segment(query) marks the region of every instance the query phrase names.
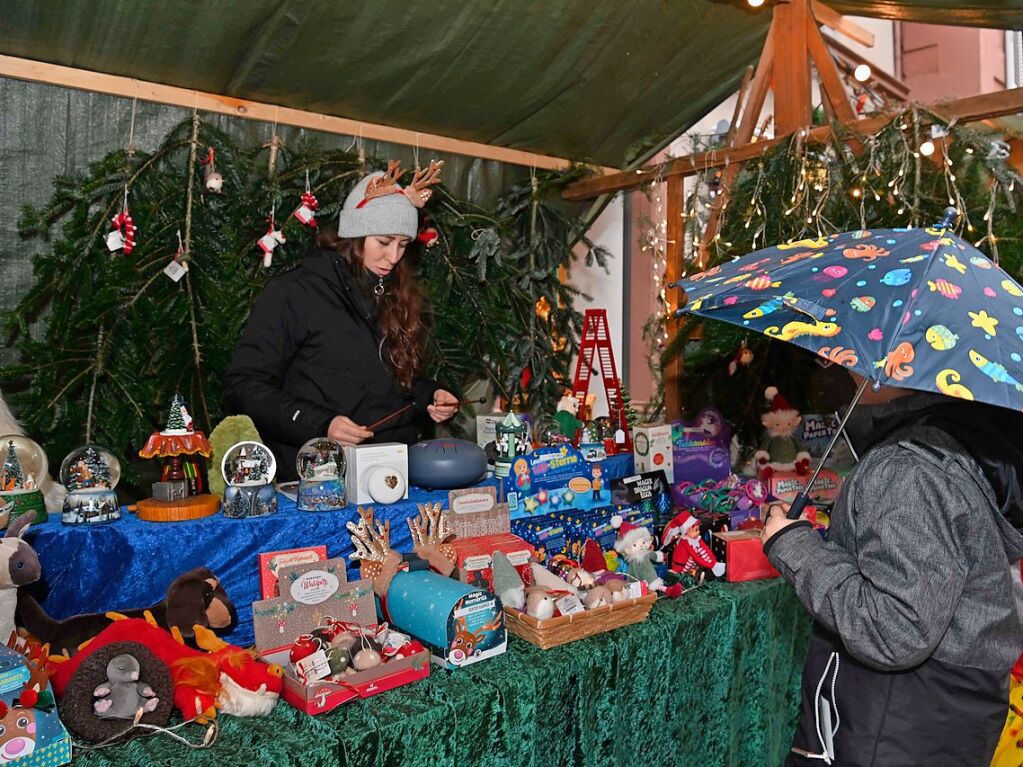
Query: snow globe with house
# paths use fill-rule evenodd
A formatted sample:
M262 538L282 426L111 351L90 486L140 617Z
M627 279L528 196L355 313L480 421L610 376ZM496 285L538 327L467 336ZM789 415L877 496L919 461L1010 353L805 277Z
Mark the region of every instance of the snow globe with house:
M276 473L276 461L271 450L260 442L252 441L241 441L227 450L221 461L221 471L226 484L224 498L223 515L230 518L241 519L268 515L277 512L277 493L272 483Z
M48 473L48 461L45 453L37 443L28 437L13 434L0 437L0 505L12 503L10 522L25 513L33 515L33 524L45 523L48 518L43 495L39 486Z
M318 437L308 441L297 451L296 468L299 478L297 497L297 508L303 511L330 511L345 508L348 504L345 481L346 465L344 448L338 443L326 437Z
M112 452L98 445L91 444L74 449L62 462L59 475L61 482L67 490L62 512L62 522L69 525L110 523L122 517L115 489L121 473L119 460Z

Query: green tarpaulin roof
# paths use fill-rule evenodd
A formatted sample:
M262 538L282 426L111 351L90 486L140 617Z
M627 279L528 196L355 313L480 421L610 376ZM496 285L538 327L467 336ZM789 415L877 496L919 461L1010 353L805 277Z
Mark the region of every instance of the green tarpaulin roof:
M60 3L44 0L5 3L0 53L514 148L619 166L648 146L659 145L683 131L735 89L746 65L756 61L770 21L770 10L750 11L743 2L721 3L708 0L338 0L81 0ZM922 21L1010 27L1023 26L1023 0L955 1L836 0L831 5L845 12Z

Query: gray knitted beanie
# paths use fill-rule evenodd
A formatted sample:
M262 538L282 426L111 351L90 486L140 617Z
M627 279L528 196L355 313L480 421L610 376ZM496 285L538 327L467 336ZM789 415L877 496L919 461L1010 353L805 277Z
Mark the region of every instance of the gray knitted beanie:
M347 197L340 215L338 233L341 238L360 238L373 235L397 235L415 238L418 232L418 210L404 193L395 193L373 198L365 202L367 186L371 180L385 176L384 172L374 172L361 179Z

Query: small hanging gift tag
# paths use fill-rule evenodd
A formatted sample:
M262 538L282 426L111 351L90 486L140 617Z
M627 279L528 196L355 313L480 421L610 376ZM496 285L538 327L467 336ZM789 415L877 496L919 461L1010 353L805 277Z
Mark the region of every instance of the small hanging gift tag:
M112 252L123 249L125 242L124 237L120 230L115 229L109 232L106 237L106 244L109 250Z
M298 661L293 664L296 675L306 684L328 677L331 673L328 659L325 651L321 649Z
M164 273L175 282L179 282L184 277L188 270L187 263L180 261L175 257L163 270Z
M569 615L584 612L585 608L577 596L573 594L562 597L555 602L556 606L562 615Z

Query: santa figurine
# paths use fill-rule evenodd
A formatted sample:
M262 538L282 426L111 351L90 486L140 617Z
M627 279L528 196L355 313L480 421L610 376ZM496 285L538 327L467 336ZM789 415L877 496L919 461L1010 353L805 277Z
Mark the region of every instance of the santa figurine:
M800 475L808 475L811 456L804 446L795 435L801 421L801 415L773 386L766 389L765 395L770 407L761 417L761 422L766 431L754 456L758 477L766 482L775 472L786 471L794 471Z
M669 567L670 572L696 577L701 569L710 570L714 576L721 577L725 573L726 565L718 560L701 536L699 520L687 511L682 511L668 523L663 532L661 549L665 549L677 539Z
M639 580L645 581L652 590L662 590L665 582L656 574L653 564L665 561L663 552L654 550L655 540L652 534L647 528L634 525L626 521L618 514L611 518L611 525L619 531L613 548L627 561L629 574Z

